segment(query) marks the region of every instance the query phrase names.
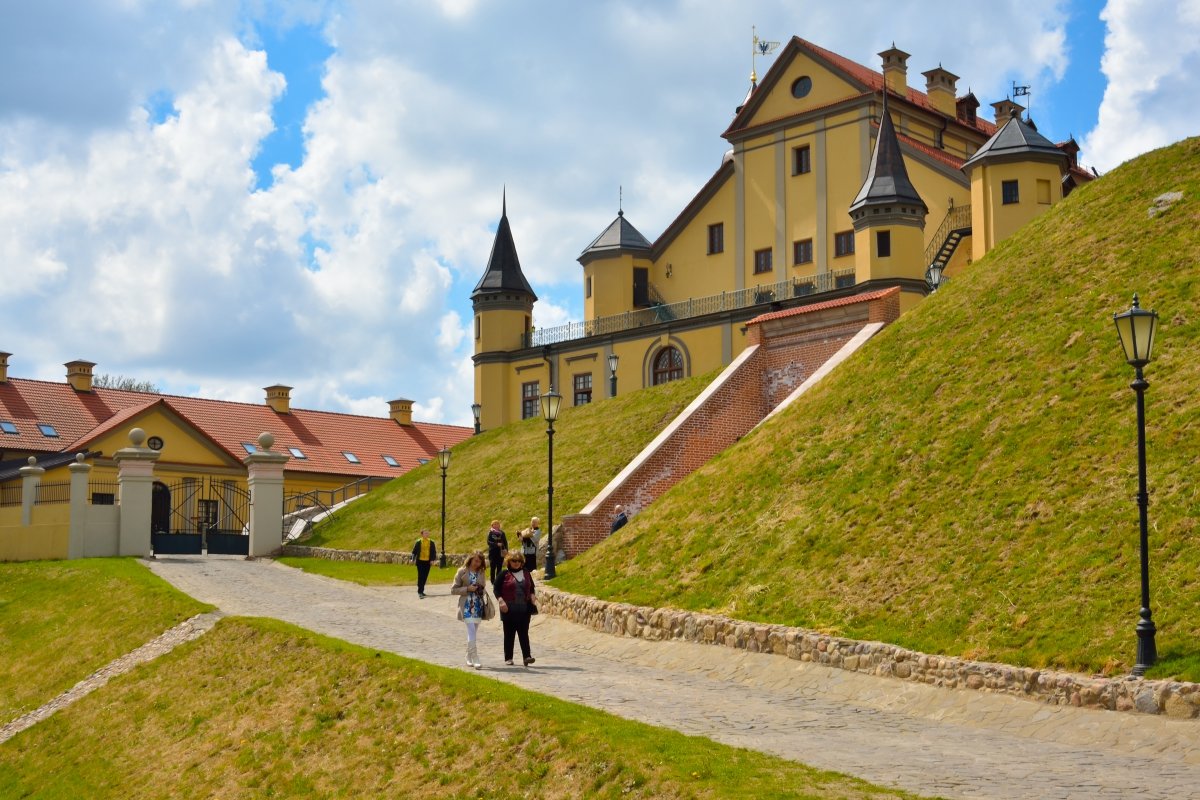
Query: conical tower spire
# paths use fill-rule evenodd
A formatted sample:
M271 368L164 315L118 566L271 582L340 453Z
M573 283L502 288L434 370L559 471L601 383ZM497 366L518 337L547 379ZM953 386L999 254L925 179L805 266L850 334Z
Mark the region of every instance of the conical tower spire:
M502 192L502 215L500 219L486 270L470 296L475 300L482 295L500 292L522 292L529 295L534 301L537 299L521 268L507 215L506 202L506 188Z
M928 209L913 185L907 172L896 133L888 111L888 89L883 89L883 107L877 140L866 180L849 209L852 216L857 219L857 213L870 206L885 205L891 206L902 205L919 207L922 217L928 213Z

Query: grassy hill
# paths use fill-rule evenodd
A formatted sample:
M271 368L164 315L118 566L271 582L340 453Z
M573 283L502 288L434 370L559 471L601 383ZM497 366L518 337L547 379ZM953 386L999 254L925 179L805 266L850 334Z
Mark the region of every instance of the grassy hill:
M138 647L191 616L213 609L176 590L132 559L89 559L76 561L8 563L0 564L0 641L4 653L0 658L0 725L10 721L48 701L114 659Z
M1135 398L1111 317L1129 306L1134 291L1161 316L1155 361L1146 368L1152 598L1162 664L1155 673L1200 678L1200 495L1197 491L1200 393L1200 138L1140 157L1074 193L882 333L799 402L667 494L602 546L563 566L557 586L629 602L709 610L747 619L788 623L940 653L1026 665L1115 672L1133 664L1139 592ZM1182 190L1184 199L1156 217L1147 214L1158 194Z
M528 526L531 516L547 517L547 424L539 417L482 433L455 446L446 484L447 552L460 553L483 548L490 521L499 518L512 543L517 531ZM580 510L715 377L714 373L622 395L593 405L563 408L555 427L555 519ZM352 549L410 550L422 527L428 528L436 539L440 537L441 471L433 461L394 480L343 510L335 519L322 526L307 544Z
M441 800L488 798L809 798L816 800L913 797L785 760L633 722L468 673L436 667L321 637L272 620L224 619L212 632L120 678L0 747L0 797L119 799L134 797L209 798L257 797L434 798Z

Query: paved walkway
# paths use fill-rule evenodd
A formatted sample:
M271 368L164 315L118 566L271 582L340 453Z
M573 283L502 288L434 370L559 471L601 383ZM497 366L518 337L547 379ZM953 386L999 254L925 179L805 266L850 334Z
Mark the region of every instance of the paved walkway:
M948 798L1200 798L1200 723L1133 714L1052 707L1010 697L928 687L713 646L612 637L543 614L535 618L531 633L537 663L529 669L503 666L499 622L484 624L479 637L484 675L640 721L858 776L874 783ZM465 634L454 616L455 603L446 586L427 587L428 599L419 600L413 587L362 587L304 573L272 562L215 557L161 557L149 567L183 591L230 614L274 617L329 636L441 665L465 669Z

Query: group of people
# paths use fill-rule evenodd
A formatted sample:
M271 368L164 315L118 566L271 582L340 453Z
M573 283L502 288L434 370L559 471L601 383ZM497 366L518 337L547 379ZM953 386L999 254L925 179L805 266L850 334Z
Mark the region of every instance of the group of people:
M532 517L529 527L520 532L518 546L510 549L508 539L498 520L492 520L486 538L487 560L482 550L473 552L455 575L450 593L458 597L457 618L465 623L467 632L466 663L477 670L482 667L478 652L477 631L481 623L496 616L490 604L495 601L503 628L503 643L505 665L514 665L514 645L519 641L524 666L535 663L529 640L530 618L538 613L532 571L537 568L537 554L542 535L539 517ZM419 598L425 598L425 587L433 561L438 557L436 545L430 538L428 530L422 529L411 554L417 569ZM619 504L610 531L615 532L629 520ZM485 580L485 567L490 569Z

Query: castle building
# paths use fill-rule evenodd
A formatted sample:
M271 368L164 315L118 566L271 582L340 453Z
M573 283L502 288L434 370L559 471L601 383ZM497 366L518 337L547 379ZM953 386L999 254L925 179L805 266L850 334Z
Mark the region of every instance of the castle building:
M957 76L940 66L925 71L925 91L907 86L908 54L894 46L880 53L882 70L876 71L794 36L736 112L723 136L731 146L719 168L666 229L651 243L622 212L581 252L584 321L554 328L534 329L532 310L537 297L523 274L504 207L486 271L473 291L475 394L483 429L538 415L538 397L553 387L573 406L729 365L746 346L745 323L759 314L899 286L901 311L914 307L930 290L925 278L932 265L952 277L1092 176L1077 165L1078 144L1049 142L1008 98L993 104L994 122L980 118L974 94L957 95Z

